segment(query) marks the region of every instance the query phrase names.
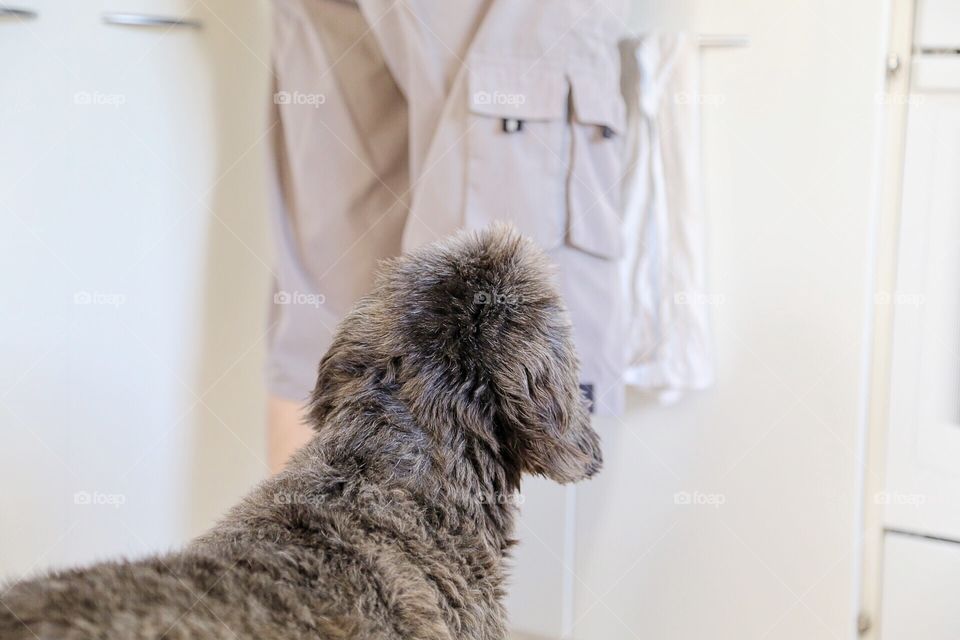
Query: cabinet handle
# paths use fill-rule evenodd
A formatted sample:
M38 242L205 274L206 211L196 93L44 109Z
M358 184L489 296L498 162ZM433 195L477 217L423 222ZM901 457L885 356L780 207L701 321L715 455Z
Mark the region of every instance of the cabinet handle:
M922 55L940 56L949 55L960 55L960 46L940 46L936 47L919 47L914 51Z
M34 19L38 17L37 12L27 9L4 6L5 7L0 7L0 18L11 17L9 18L30 19Z
M103 22L110 25L153 28L160 27L172 28L173 27L183 27L197 29L202 28L202 23L196 20L173 17L167 17L143 14L121 13L103 13L102 18Z

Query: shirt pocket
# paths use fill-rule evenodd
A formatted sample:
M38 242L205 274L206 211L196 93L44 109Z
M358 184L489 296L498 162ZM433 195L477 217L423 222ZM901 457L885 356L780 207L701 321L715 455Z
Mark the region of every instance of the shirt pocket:
M623 244L621 218L621 184L623 176L623 136L625 128L625 106L620 92L619 77L592 71L574 72L570 76L572 109L570 119L571 143L567 206L569 219L568 240L571 245L590 254L612 259L620 257Z
M568 84L562 70L542 68L531 61L520 60L498 61L474 60L470 62L469 83L470 122L467 135L468 157L465 220L467 228L480 228L495 220L506 220L548 250L563 243L566 233L568 150L570 144L567 120Z

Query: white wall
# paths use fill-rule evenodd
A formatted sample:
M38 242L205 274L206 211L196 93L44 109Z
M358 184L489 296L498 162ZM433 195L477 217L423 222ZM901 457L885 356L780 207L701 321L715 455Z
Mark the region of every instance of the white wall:
M750 48L703 52L703 130L710 241L709 288L723 300L713 308L720 376L713 391L692 395L673 407L655 407L634 396L623 420L599 420L606 451L606 469L578 494L574 628L575 638L734 638L854 638L858 445L862 400L875 160L878 92L882 91L886 2L867 0L844 2L694 1L670 2L637 1L632 20L635 26L750 35ZM720 507L675 505L674 493L684 491L719 495Z

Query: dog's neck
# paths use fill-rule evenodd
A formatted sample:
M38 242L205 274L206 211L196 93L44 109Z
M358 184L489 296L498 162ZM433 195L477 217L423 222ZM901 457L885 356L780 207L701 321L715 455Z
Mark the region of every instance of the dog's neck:
M475 530L504 552L511 545L520 476L492 436L494 424L479 430L475 418L459 415L457 410L430 412L402 400L396 387L377 385L377 392L350 394L324 412L320 423L313 425L317 433L304 455L298 457L295 464L328 468L339 473L359 475L378 486L402 489L423 505L444 505L444 510L432 514L438 526Z

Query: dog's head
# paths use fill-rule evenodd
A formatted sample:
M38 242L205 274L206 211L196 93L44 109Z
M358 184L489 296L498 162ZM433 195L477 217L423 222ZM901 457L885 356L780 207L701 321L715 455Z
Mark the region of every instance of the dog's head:
M332 347L323 360L311 407L316 425L345 403L369 393L369 382L374 379L381 389L389 388L420 421L441 428L464 428L494 454L513 484L523 472L542 475L563 483L590 477L602 464L598 436L591 426L586 404L579 388L577 360L571 338L568 315L551 281L550 267L541 250L507 226L496 225L484 231L461 234L385 263L373 292L361 301L342 323Z

